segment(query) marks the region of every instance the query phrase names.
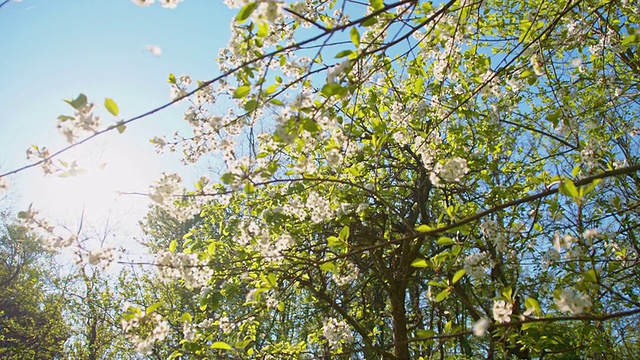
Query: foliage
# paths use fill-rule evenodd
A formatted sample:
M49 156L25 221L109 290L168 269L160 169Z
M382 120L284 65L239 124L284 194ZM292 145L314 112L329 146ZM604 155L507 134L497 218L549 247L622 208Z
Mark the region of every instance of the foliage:
M638 284L638 194L639 190L638 103L640 72L640 33L637 6L622 0L501 1L497 0L428 2L411 0L393 2L228 0L224 3L238 9L228 47L219 51L220 77L194 83L188 75L168 76L175 102L186 102L185 120L193 127L193 133L152 139L160 151L181 149L187 164L215 154L225 166L222 176L203 177L191 190L183 189L178 174L164 174L149 192L162 214L151 216L158 275L168 285L166 291L147 286L138 304L126 308L123 325L143 353L151 354L167 339L174 357L257 358L533 358L537 357L618 359L638 357L640 349L635 328L640 312ZM61 130L73 147L81 133L89 130L91 138L116 129L121 132L140 116L102 127L87 96L68 101L75 115L59 117ZM47 172L65 175L75 171L74 165L54 165L50 151L34 145L30 153ZM118 106L109 98L105 106L117 118ZM38 218L27 212L25 221L36 228ZM229 110L216 114L221 104ZM143 7L153 1L135 1Z
M38 239L21 226L5 222L7 219L3 218L2 228L0 232L0 294L0 356L4 359L50 359L58 357L63 353L63 345L69 335L69 329L62 315L64 304L63 294L52 292L53 282L58 278L51 267L51 256L40 247Z

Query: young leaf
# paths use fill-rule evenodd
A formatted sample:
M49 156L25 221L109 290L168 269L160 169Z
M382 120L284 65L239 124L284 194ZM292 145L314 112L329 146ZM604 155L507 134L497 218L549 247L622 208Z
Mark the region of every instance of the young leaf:
M78 109L85 106L86 105L88 101L86 95L85 95L81 93L76 99L72 100L66 100L64 101L71 105L74 109Z
M447 288L436 295L435 301L438 302L440 302L447 298L450 294L450 289Z
M356 48L358 48L360 44L360 35L358 30L356 27L352 27L352 28L350 31L350 37Z
M371 6L374 10L379 10L383 8L384 7L384 3L383 0L371 0L369 1Z
M339 235L339 239L345 242L348 240L350 234L350 230L349 226L344 226L340 232Z
M417 259L415 259L411 264L412 267L420 268L424 268L428 266L426 260L421 258Z
M257 24L258 30L256 34L258 37L263 38L267 36L268 34L269 29L269 25L268 22L260 20L261 21L257 21Z
M442 237L438 239L436 243L437 245L446 246L455 244L455 241L449 237Z
M454 284L458 282L465 274L466 273L465 269L459 269L454 275L452 279L452 284Z
M106 98L104 104L105 107L112 115L117 116L118 116L119 112L119 110L118 106L113 99L109 98Z
M336 265L332 262L328 262L321 265L320 264L320 269L324 271L334 271L336 267Z
M234 92L233 94L233 98L242 98L249 94L250 90L250 87L245 85L238 87Z
M244 22L253 12L257 7L258 3L256 2L250 2L241 8L236 17L236 22L240 23Z
M559 189L560 193L571 198L577 199L579 196L578 190L572 180L568 179L564 179L559 187Z
M334 57L336 58L340 58L348 56L352 54L353 52L352 50L348 49L346 50L341 51Z
M212 349L229 350L233 350L233 348L228 344L224 342L218 341L216 342L214 342L211 346Z

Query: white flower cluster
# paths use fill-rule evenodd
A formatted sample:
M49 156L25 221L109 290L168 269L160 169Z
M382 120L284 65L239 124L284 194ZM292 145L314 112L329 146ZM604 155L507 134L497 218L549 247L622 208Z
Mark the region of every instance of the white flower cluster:
M327 83L330 84L336 82L336 80L339 80L343 73L348 69L349 69L350 64L350 60L346 60L342 62L329 68L327 72Z
M512 314L513 306L512 304L503 300L493 301L493 318L499 323L510 322L510 315Z
M576 293L570 289L566 289L554 297L554 303L562 313L569 312L574 315L583 314L592 304L590 297L588 295Z
M156 313L148 314L146 312L133 308L130 304L125 304L123 309L130 314L136 314L131 319L127 320L123 319L121 325L126 337L133 343L136 345L137 352L146 355L150 354L152 345L157 341L161 341L165 339L170 331L169 324L166 320L163 320L162 316ZM129 332L145 324L153 324L154 328L147 338L142 338L136 334L129 334Z
M8 177L4 176L2 177L0 177L0 190L5 190L9 188L9 182Z
M581 163L585 165L589 170L596 168L599 164L600 158L599 154L602 152L601 145L596 142L590 142L581 150L580 155L580 159Z
M70 246L77 241L77 234L71 234L68 236L62 236L55 233L55 229L53 225L43 218L39 217L39 211L30 206L27 210L19 212L18 217L20 219L20 223L31 231L42 235L43 239L43 248L49 251L58 251L63 248Z
M159 3L161 3L163 8L168 8L172 9L176 8L179 3L185 1L183 0L158 0ZM132 0L135 4L141 7L146 7L151 5L156 1L154 0Z
M286 250L292 246L294 242L290 235L284 234L277 239L276 241L272 241L271 237L267 229L261 229L255 245L253 249L257 251L268 261L273 261L278 260L282 258L282 252Z
M471 276L476 279L481 279L487 276L486 270L490 266L489 262L490 260L488 252L481 252L473 254L467 256L464 261L464 268L467 275Z
M426 139L420 136L416 136L414 144L414 150L416 154L420 156L422 163L424 167L431 167L437 154L436 150L437 146L441 143L441 138L434 136L430 136Z
M327 220L331 219L334 214L334 212L331 208L329 200L320 196L317 192L313 191L314 192L310 192L305 205L307 212L310 216L313 223L320 223Z
M479 337L483 336L486 332L490 325L490 320L486 318L482 318L479 320L473 325L472 330L475 336Z
M193 323L186 321L183 325L183 336L184 340L191 342L195 340L197 327Z
M335 283L339 286L344 286L350 284L358 278L359 272L358 268L354 264L350 263L346 263L345 265L339 267L339 271L332 272L332 277Z
M156 181L155 185L151 186L150 191L149 197L155 202L161 205L165 203L169 199L179 194L181 187L181 177L177 174L162 173L160 179Z
M466 160L458 157L455 157L444 164L436 163L430 175L430 180L433 185L437 187L441 187L442 185L441 180L448 182L459 182L462 176L468 173L469 169Z
M569 259L575 259L580 257L583 253L581 247L572 247L572 244L578 243L578 239L568 234L562 235L555 233L553 241L553 245L555 249L558 254L562 254L563 248L566 252L565 257Z
M79 247L75 250L76 260L76 264L79 265L87 264L98 267L102 270L104 270L110 266L116 258L115 253L115 248L112 246L108 246L89 251L84 251L87 253L83 255L83 250Z
M173 253L165 251L158 255L156 262L159 266L159 277L166 282L178 280L183 280L187 288L191 289L205 287L213 274L213 270L208 267L206 260L199 261L197 254Z
M324 322L323 329L323 335L327 340L330 346L334 347L342 341L345 342L352 342L354 338L348 324L344 321L339 321L334 318L329 318Z
M508 239L503 233L499 232L499 228L497 223L492 220L487 220L480 225L481 231L485 238L494 244L497 251L502 252L507 251Z
M75 112L73 117L67 116L60 116L58 119L58 124L57 126L59 130L69 143L73 143L76 138L78 137L80 132L97 132L101 124L101 121L99 116L92 114L96 104L87 102L79 106L75 107Z
M218 321L218 325L220 329L224 334L228 334L229 333L234 329L235 325L233 322L231 322L227 316L222 316Z

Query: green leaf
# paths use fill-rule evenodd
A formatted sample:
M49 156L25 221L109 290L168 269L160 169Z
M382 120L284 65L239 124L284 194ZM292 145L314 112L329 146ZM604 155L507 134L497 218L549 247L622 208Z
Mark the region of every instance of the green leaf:
M450 294L450 289L446 289L437 294L435 300L437 303L442 301L447 298Z
M427 330L419 329L421 330L416 330L416 336L422 338L427 338L434 337L436 334L436 332L432 330Z
M257 7L258 3L256 2L251 2L242 7L240 11L238 13L236 17L236 22L240 23L244 22L253 12Z
M445 288L449 287L447 285L440 282L434 280L430 280L429 282L428 280L428 285L429 285L437 287Z
M581 197L588 194L595 189L596 186L600 183L601 179L594 179L591 183L580 187L580 195Z
M58 115L58 119L61 123L62 122L75 119L73 116L60 115L59 117Z
M321 265L320 264L320 269L324 271L334 271L336 267L335 263L331 262L328 262Z
M597 273L594 268L589 270L583 273L583 276L585 280L589 282L596 283L598 282L598 278Z
M189 313L185 313L187 312L183 313L181 317L180 316L180 321L185 322L191 322L192 320L192 315Z
M579 165L575 165L573 169L571 174L573 178L576 178L578 175L580 171L580 167Z
M234 175L230 173L224 173L220 178L223 184L224 184L228 185L232 183L234 179Z
M269 31L269 26L268 22L260 20L256 22L258 23L257 24L258 30L256 34L259 38L263 38L267 36Z
M411 264L412 267L421 268L426 268L428 265L425 259L421 258L417 259L415 259Z
M339 96L343 95L347 93L348 89L343 87L339 84L335 83L329 83L325 85L324 85L321 91L322 95L326 97L330 97L334 95L338 95Z
M238 87L234 92L233 94L233 98L242 98L249 94L250 90L250 87L245 85Z
M106 98L104 104L105 107L112 115L117 116L118 116L119 112L119 110L118 106L113 99L109 98Z
M258 102L255 100L248 100L244 105L244 107L245 111L249 112L253 111L257 108Z
M630 35L628 35L623 41L622 39L621 45L624 47L632 45L636 43L640 42L640 38L638 35L634 34Z
M532 309L530 310L534 310L536 315L539 315L541 311L540 308L539 302L536 299L532 298L527 298L525 301L525 307L527 310Z
M559 187L559 191L564 195L575 199L579 198L579 194L577 189L575 185L572 180L568 179L564 179Z
M371 0L369 1L371 6L374 10L379 10L383 8L384 7L384 3L383 0Z
M449 237L442 237L437 240L436 244L442 246L446 246L455 244L455 241Z
M377 23L377 19L374 15L374 17L369 18L366 20L362 22L362 26L367 27L371 26Z
M279 84L271 84L265 91L265 93L268 95L270 95L276 92L279 86L277 85Z
M358 30L357 27L352 27L352 28L350 31L350 36L351 40L354 44L356 48L358 48L360 44L360 35Z
M418 226L415 230L419 232L428 232L432 230L432 228L430 226L426 225L423 224L423 225Z
M229 350L233 350L233 348L228 344L224 342L219 341L215 341L211 346L212 349Z
M348 56L352 54L353 52L352 50L348 49L346 50L341 51L334 57L336 58L340 58Z
M337 237L333 236L329 236L327 239L328 243L328 246L332 248L337 248L341 249L345 247L345 244Z
M465 268L458 270L454 275L452 279L452 284L454 284L458 282L466 273Z
M177 245L177 239L176 241L175 239L171 241L169 246L169 250L171 253L175 253L175 252Z
M118 132L121 134L126 130L126 125L124 125L124 121L122 120L120 121L119 121L114 125Z
M168 79L168 83L172 84L176 84L176 78L174 74L172 73L170 73Z
M158 303L155 303L146 308L145 313L147 315L151 314L152 313L162 305L160 302L156 302Z
M345 242L348 240L350 234L350 230L349 226L344 226L340 232L339 235L339 239Z
M72 100L66 100L64 101L71 105L74 109L78 109L83 107L86 106L87 102L88 101L86 96L85 95L81 93L76 99Z

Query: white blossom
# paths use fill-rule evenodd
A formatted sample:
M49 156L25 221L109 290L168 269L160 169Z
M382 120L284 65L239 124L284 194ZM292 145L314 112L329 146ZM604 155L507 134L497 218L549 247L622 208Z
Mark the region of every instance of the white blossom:
M557 295L554 299L555 304L561 312L569 312L574 315L582 314L588 308L592 305L590 297L587 295L576 293L570 289L565 289Z
M493 319L500 323L510 322L510 316L512 313L513 305L503 300L493 301Z
M132 0L132 2L141 7L144 7L149 6L153 4L155 0Z
M145 47L149 52L155 56L159 56L162 55L162 49L159 47L155 45L146 45Z
M332 273L332 277L335 282L338 286L344 286L350 284L358 278L359 272L358 268L354 264L350 263L346 263L346 264L339 267L339 270Z
M444 180L446 182L459 182L462 176L466 174L469 170L466 160L458 157L455 157L444 164L436 163L430 175L430 179L433 185L437 187L443 186L440 180Z
M562 253L562 249L568 250L570 249L572 244L575 240L572 236L567 234L562 236L558 233L555 233L553 243L554 247L558 253Z
M482 252L469 255L465 258L464 263L464 268L467 275L471 276L476 279L481 279L487 276L487 272L486 271L489 266L489 254L486 252Z
M476 322L473 326L472 329L475 336L480 337L484 335L487 331L490 325L490 320L486 318L482 318Z
M335 346L342 341L347 342L353 342L353 334L350 329L348 324L344 321L339 321L334 318L329 318L324 322L323 329L323 335L327 340L330 346L334 347Z

